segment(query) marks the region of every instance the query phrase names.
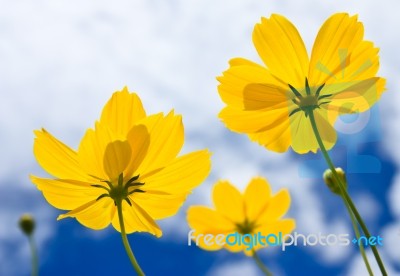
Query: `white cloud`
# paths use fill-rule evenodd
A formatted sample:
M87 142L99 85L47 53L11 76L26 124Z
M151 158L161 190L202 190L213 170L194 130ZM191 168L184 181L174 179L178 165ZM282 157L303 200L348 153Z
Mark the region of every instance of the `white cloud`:
M380 249L384 252L387 257L393 264L397 264L400 259L400 223L399 221L388 225L382 230L381 234L383 241L384 246Z
M12 258L1 258L2 268L10 268L16 263L24 263L27 255L24 241L15 236L14 222L28 204L23 203L26 197L43 202L42 196L28 183L27 174L43 174L32 155L33 129L45 127L66 143L76 147L86 128L92 126L102 107L113 91L128 85L130 89L138 92L150 113L173 109L183 114L187 139L184 151L208 147L213 151L213 170L210 179L190 196L186 206L192 203L210 204L211 185L219 178L228 179L242 189L254 175L262 175L268 178L275 192L282 187L289 187L293 200L291 215L296 217L299 233L349 231L350 226L344 214L331 221L326 217L324 203L311 180L299 177L299 165L303 160L294 161L289 154L275 154L249 142L247 138L227 131L216 117L222 105L216 91L216 77L226 69L228 60L236 55L258 60L251 41L251 32L255 23L272 12L284 14L296 24L310 49L319 26L332 12L345 10L359 15L365 26L367 37L381 47L382 75L387 76L389 91L383 96L381 112L383 132L382 141L391 157L399 163L398 141L400 136L398 125L399 86L397 81L400 43L391 30L400 24L396 11L400 4L393 0L380 2L372 1L341 0L330 2L317 0L299 1L201 1L197 0L151 1L115 1L112 5L106 1L6 1L0 0L0 86L1 96L0 121L2 152L0 156L0 192L13 185L16 193L25 195L24 199L15 199L22 204L11 207L0 203L2 223L0 229L0 242L13 236L22 253ZM42 228L39 246L53 230L55 216L50 206L42 203L33 209ZM334 263L345 259L351 252L312 248L315 255L321 262ZM185 234L182 225L185 216L183 207L178 216L161 223L167 232ZM400 184L398 180L388 194L391 210L400 220L399 191ZM363 200L357 201L362 210L380 210L380 203L366 198L374 207L363 206ZM251 269L247 262L244 269ZM371 219L377 218L379 211Z
M351 276L368 275L368 271L367 270L364 262L360 254L359 254L354 258L353 258L349 266L349 268L346 274L346 275ZM382 273L380 272L378 264L375 261L373 254L371 250L368 250L366 253L367 258L368 258L371 269L373 271L374 275L381 275ZM382 253L381 256L385 265L385 269L388 275L400 276L400 272L395 270L394 267L393 267L387 263L385 257Z
M376 224L376 222L379 218L382 213L382 208L378 202L373 198L371 194L363 193L359 193L353 196L353 200L363 218L364 221L368 224Z
M400 202L399 198L400 194L400 174L397 174L394 179L393 184L389 190L387 194L388 201L391 209L391 211L398 221L400 220Z
M253 276L262 275L261 270L257 267L255 262L254 261L254 260L248 258L248 259L242 261L232 262L228 262L225 264L216 267L212 269L211 270L207 275L208 276L223 276L227 275L234 276L239 276L246 275Z

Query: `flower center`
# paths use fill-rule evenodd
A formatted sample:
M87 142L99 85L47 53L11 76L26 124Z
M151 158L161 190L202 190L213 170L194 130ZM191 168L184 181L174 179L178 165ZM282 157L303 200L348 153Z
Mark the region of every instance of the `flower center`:
M96 200L100 200L100 199L105 197L109 197L113 200L115 205L117 205L117 202L122 202L124 199L128 204L132 206L132 204L129 198L130 195L136 192L144 193L145 191L141 190L139 187L143 186L146 183L138 182L139 175L135 176L130 179L124 184L123 181L123 172L119 176L117 185L113 185L113 183L109 181L105 180L101 181L108 185L108 187L100 184L94 184L90 186L94 187L99 188L106 190L108 192L99 196Z
M306 96L304 96L295 88L292 85L288 84L289 88L293 93L295 97L292 100L298 107L293 110L289 113L289 117L298 112L303 111L307 117L310 112L317 108L320 108L321 105L326 104L330 102L329 100L321 101L322 100L330 97L333 94L325 95L320 95L320 93L325 84L323 84L316 89L314 94L313 94L308 82L307 77L305 80L305 84Z
M236 224L237 230L239 233L243 235L252 233L255 227L255 223L253 222L249 222L246 218L245 221L242 223L238 223Z
M318 106L318 98L314 96L310 95L301 98L299 103L298 106L302 108L307 108L312 107L314 108Z

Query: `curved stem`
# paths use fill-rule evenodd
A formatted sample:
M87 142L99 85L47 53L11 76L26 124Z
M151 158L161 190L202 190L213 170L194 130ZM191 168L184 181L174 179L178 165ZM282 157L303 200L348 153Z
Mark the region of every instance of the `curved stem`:
M32 260L32 271L31 275L34 276L38 276L38 257L36 248L32 233L28 237L31 252Z
M360 233L357 222L353 213L350 208L350 207L346 201L342 198L350 216L353 228L358 241L360 238ZM359 249L366 267L370 276L373 276L373 273L367 258L364 247L363 243L359 243Z
M127 237L124 224L122 210L122 201L120 200L116 202L116 203L118 214L122 239L126 252L136 272L138 276L144 276L144 274L139 265L133 253L128 240Z
M258 255L257 254L255 250L253 250L253 257L255 261L258 266L263 272L266 276L272 276L272 274L268 269L262 262Z
M371 236L368 229L365 224L362 218L349 195L348 194L342 181L338 175L336 171L332 161L323 143L317 127L313 111L311 109L308 113L313 130L314 133L322 153L329 167L332 172L335 179L338 184L343 200L346 201L364 233L368 240L369 240ZM378 251L375 245L370 245L381 272L383 275L387 275L385 268L381 259Z

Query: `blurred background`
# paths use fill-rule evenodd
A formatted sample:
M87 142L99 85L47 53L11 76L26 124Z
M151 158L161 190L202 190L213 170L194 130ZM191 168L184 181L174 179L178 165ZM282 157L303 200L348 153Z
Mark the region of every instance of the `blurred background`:
M226 251L208 252L187 244L188 226L185 219L188 206L196 204L211 205L211 187L219 179L228 179L242 190L253 176L262 175L270 181L274 192L287 186L293 198L288 216L297 219L297 233L352 234L351 223L340 199L332 195L320 179L325 166L320 154L297 155L290 151L284 154L276 154L250 142L246 136L233 133L226 129L216 116L223 105L218 95L216 77L228 68L228 60L234 57L244 57L256 61L260 60L252 44L251 35L254 26L262 16L269 17L271 13L282 13L297 26L309 50L320 26L332 13L345 11L351 14L358 14L365 27L365 38L374 42L380 49L380 76L387 78L387 91L377 105L366 114L344 118L338 121L339 142L331 153L336 165L348 171L349 191L373 235L383 236L383 245L379 249L390 275L400 275L400 181L397 168L400 161L399 92L400 39L398 35L400 2L393 0L338 0L334 1L318 0L208 0L131 1L21 0L0 2L0 275L30 275L30 254L27 239L16 226L21 213L30 212L37 220L35 236L39 249L40 275L124 275L133 273L119 234L111 227L101 231L84 228L74 219L56 220L61 211L50 206L29 180L29 175L47 176L35 161L32 151L34 129L45 128L65 143L76 148L86 129L92 127L102 108L113 92L126 86L139 94L148 113L173 110L183 115L186 139L183 153L208 147L212 152L213 167L209 178L191 194L177 216L159 222L164 234L160 240L148 234L133 234L129 236L135 254L144 271L149 275L261 275L256 263L242 253L232 254ZM344 247L289 247L284 253L278 248L270 248L259 251L263 262L277 275L366 275L366 270L355 245ZM380 273L368 248L371 264L375 272Z

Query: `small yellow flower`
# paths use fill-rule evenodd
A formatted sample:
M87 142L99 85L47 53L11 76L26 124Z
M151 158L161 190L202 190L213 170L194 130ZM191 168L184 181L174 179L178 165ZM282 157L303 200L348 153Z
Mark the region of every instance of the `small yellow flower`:
M255 26L253 33L253 40L255 47L265 66L259 65L246 59L238 58L230 60L230 68L218 79L220 83L218 88L220 96L227 106L218 115L230 130L248 134L250 139L276 152L285 152L290 146L298 153L316 152L319 147L307 115L313 113L325 147L329 150L335 144L337 136L333 126L339 115L366 111L378 100L385 89L385 79L375 76L379 67L378 49L370 42L363 39L363 24L357 21L357 16L350 17L347 13L339 13L331 16L322 26L317 36L309 59L306 48L295 26L283 16L274 14L269 18L262 18L260 23Z
M58 219L73 217L86 227L94 229L103 229L111 223L120 232L120 226L115 204L116 200L122 200L122 210L127 234L141 230L161 237L162 232L154 220L169 217L176 213L189 193L206 178L210 170L210 154L206 149L177 157L184 142L184 133L181 117L171 112L166 116L161 113L149 116L146 115L139 97L125 89L115 92L103 109L100 120L96 122L94 130L89 128L81 141L77 152L58 140L45 130L35 131L34 154L39 164L57 179L48 179L31 176L31 180L43 194L47 201L56 208L71 211L58 217Z
M287 189L282 189L277 194L272 195L270 186L267 181L263 178L258 177L251 180L243 194L242 194L231 184L227 181L220 181L215 184L212 196L214 204L214 209L201 206L193 206L188 209L187 219L190 227L195 231L193 240L202 248L206 250L218 250L223 247L232 252L238 252L243 251L246 255L250 256L254 253L244 244L228 245L230 244L220 245L216 241L218 233L226 236L237 233L243 235L249 234L254 235L259 233L264 236L272 234L279 236L279 231L284 236L292 232L295 227L295 219L282 218L289 209L291 199ZM213 239L205 243L204 236L208 234L213 234ZM257 250L265 246L258 243L252 249ZM196 238L201 235L202 238Z

